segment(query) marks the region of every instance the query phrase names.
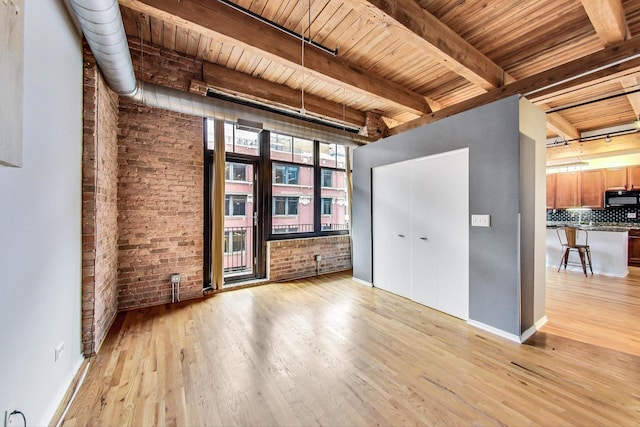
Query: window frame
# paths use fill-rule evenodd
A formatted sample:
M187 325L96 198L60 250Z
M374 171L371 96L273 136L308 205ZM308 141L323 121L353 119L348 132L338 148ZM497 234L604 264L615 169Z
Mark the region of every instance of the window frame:
M313 143L314 159L313 164L294 162L289 162L281 160L272 160L270 156L271 149L269 155L265 156L268 160L269 169L272 181L267 186L265 194L268 194L268 201L269 205L268 210L268 220L266 226L266 231L268 235L267 240L270 241L338 235L348 235L349 231L348 227L344 230L323 230L322 219L322 200L321 193L323 188L333 188L335 171L346 173L346 168L351 166L346 164L344 168L338 168L336 163L336 167L321 165L320 158L320 145L322 142L315 140ZM274 204L273 185L288 185L273 182L273 176L271 171L274 170L276 164L304 167L311 167L313 171L313 231L304 231L281 233L273 233L273 214ZM322 187L322 170L332 170L332 180L331 187ZM269 132L269 147L270 149L271 132ZM291 228L299 225L291 224Z

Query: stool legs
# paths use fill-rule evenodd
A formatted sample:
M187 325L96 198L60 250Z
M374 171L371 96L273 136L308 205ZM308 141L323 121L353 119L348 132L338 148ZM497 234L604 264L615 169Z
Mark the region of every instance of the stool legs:
M565 271L568 263L569 254L571 249L576 249L578 252L583 270L586 277L587 275L586 265L588 261L588 263L591 274L593 274L592 264L591 257L590 249L587 245L586 247L579 247L575 248L565 247L561 257L559 266L557 271L559 272L564 264ZM584 258L586 254L586 259Z
M590 270L592 275L593 275L593 272L591 258L590 248L588 245L586 248L586 252L588 260Z
M585 248L578 248L578 251L581 263L585 277L587 276L585 261L585 252L586 252Z

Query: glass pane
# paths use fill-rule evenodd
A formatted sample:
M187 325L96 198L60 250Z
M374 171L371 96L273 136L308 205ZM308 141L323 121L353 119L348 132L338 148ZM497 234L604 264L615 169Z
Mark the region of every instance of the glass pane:
M227 181L225 185L225 218L224 222L225 238L224 277L229 277L253 274L254 240L253 227L254 200L253 165L249 164L233 162L226 162L226 173Z
M325 186L321 187L322 206L321 210L322 214L321 222L323 231L348 230L348 224L349 220L348 213L348 199L346 183L346 171L332 171L332 186ZM326 170L323 169L323 177Z
M313 232L314 228L313 185L313 167L293 165L287 165L274 163L272 181L272 233L277 234L303 232Z
M335 168L336 166L336 144L320 143L320 165L323 166Z
M271 155L271 160L293 161L293 138L290 136L282 135L274 133L271 133L270 139Z
M232 123L225 122L224 125L225 150L227 152L233 152L234 129L234 127Z
M293 138L293 145L294 151L293 162L297 163L301 163L313 165L314 161L313 153L314 153L314 141L298 138Z
M347 169L345 168L346 158L346 149L344 146L340 145L336 145L336 159L337 163L336 167L340 169Z
M235 129L235 139L234 152L237 153L257 156L259 153L259 133L255 131L252 131L240 129Z
M206 126L207 132L206 139L207 149L210 150L214 150L215 142L215 122L213 119L207 118Z

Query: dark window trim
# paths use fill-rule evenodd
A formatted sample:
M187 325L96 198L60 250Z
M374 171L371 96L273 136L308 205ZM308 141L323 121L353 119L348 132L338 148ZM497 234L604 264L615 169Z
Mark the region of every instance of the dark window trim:
M208 122L207 118L203 118L203 147L204 169L203 180L204 178L204 225L203 254L204 258L203 263L203 289L210 289L212 281L212 255L211 251L212 231L212 212L211 208L212 198L212 190L211 185L213 177L213 150L208 150Z

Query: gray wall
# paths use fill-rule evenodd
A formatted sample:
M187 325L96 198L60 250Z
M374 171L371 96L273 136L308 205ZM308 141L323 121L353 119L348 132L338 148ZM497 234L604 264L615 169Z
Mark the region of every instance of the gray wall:
M81 190L82 124L82 40L61 1L25 1L23 10L25 22L24 48L23 168L0 167L0 326L0 379L0 412L11 406L23 411L30 425L48 425L83 360L81 349L81 218L82 196ZM54 361L54 349L64 342L64 352L58 361ZM14 425L22 425L22 419L12 418Z
M400 134L354 150L353 177L353 276L367 282L373 282L371 215L371 168L383 165L462 148L469 147L469 198L470 214L491 214L491 228L471 227L469 235L469 268L470 276L469 315L471 319L520 337L519 305L519 242L518 217L520 206L520 161L519 96L509 98ZM439 184L446 186L446 181Z

